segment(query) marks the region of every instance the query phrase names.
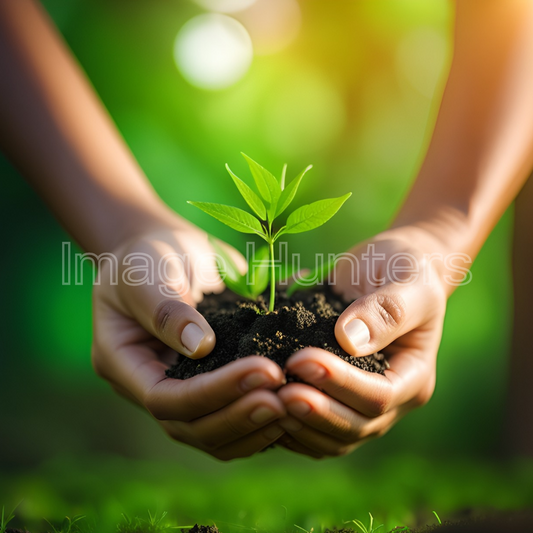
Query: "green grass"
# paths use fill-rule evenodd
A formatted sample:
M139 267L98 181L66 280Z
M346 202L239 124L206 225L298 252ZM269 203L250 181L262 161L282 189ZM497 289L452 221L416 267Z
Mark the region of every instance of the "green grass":
M78 523L85 519L85 516L81 516L75 517L71 519L70 517L66 516L62 523L56 527L52 523L45 519L48 525L52 530L53 533L76 533L80 532L80 528Z
M368 529L361 520L355 519L344 523L347 524L354 524L356 528L360 530L363 533L375 533L379 529L383 527L383 523L378 526L374 527L374 518L370 512L369 515L370 519Z
M0 521L0 533L5 533L7 526L15 517L14 513L15 509L8 515L7 516L5 512L5 508L3 505L2 509Z
M60 459L24 471L0 472L0 503L9 507L24 498L10 527L26 527L30 532L111 533L155 533L178 530L185 524L214 524L224 533L266 533L311 531L320 533L326 529L349 527L344 522L352 521L350 527L357 530L355 518L369 531L378 529L374 524L382 524L377 533L389 531L397 526L412 528L436 522L431 510L437 508L442 521L452 519L465 509L521 509L533 506L533 461L519 461L502 464L472 459L445 459L433 460L406 455L390 455L368 464L359 464L347 458L322 462L296 460L293 456L274 450L252 460L226 464L217 463L197 454L185 455L184 450L176 449L182 456L181 463L140 461L108 456ZM69 523L65 516L74 517L87 516L84 520ZM375 519L370 523L364 517L370 512ZM43 521L44 516L55 526L54 530ZM11 515L4 513L4 528Z

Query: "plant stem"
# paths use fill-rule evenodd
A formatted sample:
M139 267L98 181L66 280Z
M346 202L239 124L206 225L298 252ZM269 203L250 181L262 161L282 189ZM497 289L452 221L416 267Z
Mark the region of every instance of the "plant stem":
M274 243L271 238L269 242L270 255L271 277L270 288L270 292L269 311L274 311L275 299L275 268L274 247Z

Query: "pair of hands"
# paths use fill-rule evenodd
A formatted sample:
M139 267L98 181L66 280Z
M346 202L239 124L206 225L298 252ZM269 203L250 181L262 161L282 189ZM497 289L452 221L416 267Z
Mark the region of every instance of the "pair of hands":
M214 264L213 253L206 234L194 226L186 224L177 229L167 228L133 239L116 251L120 271L114 273L109 263L105 261L94 291L94 339L92 357L95 371L119 393L148 410L171 438L202 450L221 460L250 456L275 442L295 452L317 458L344 455L368 440L382 435L408 411L427 402L434 389L436 356L440 340L447 296L440 275L423 257L423 250L413 249L402 229L389 231L351 250L353 257L360 259L372 242L376 252L388 257L407 252L417 259L421 273L416 283L392 283L387 270L381 267L370 273L368 262L360 261L359 282L354 284L350 264L341 260L337 266L335 290L352 303L338 319L334 333L342 347L353 356L364 356L385 348L390 367L385 376L366 372L321 349L310 347L295 353L286 363L286 371L297 376L314 387L301 383L286 384L284 372L273 362L263 357L251 356L234 362L213 372L199 375L184 381L165 378L165 370L175 361L176 351L193 359L208 355L215 345L215 336L205 319L194 307L205 292L219 292L224 289ZM231 249L236 261L243 261L238 253ZM377 287L370 280L382 278Z

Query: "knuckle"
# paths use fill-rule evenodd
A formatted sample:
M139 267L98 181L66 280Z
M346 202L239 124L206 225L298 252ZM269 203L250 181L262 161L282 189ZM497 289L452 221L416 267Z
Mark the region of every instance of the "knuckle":
M164 336L167 330L167 327L172 316L174 314L175 308L174 302L170 301L163 301L157 308L154 314L153 322L153 326L156 333L160 335Z
M421 407L427 404L431 398L433 394L434 390L434 383L430 383L422 389L413 399L413 403L415 408Z
M398 328L404 322L405 316L405 309L406 307L403 298L397 294L372 294L370 298L369 304L385 329Z
M340 446L333 449L331 449L328 453L329 456L334 457L341 457L346 455L351 452L351 447L349 446Z
M223 451L218 450L218 451L207 452L213 457L218 460L222 462L228 462L238 457L238 456L230 452L225 450Z
M392 401L392 395L388 389L381 389L374 397L369 399L368 405L367 409L371 417L375 418L383 415L389 411L391 407Z
M143 402L145 407L148 411L156 420L163 421L167 418L158 395L150 391L145 397Z

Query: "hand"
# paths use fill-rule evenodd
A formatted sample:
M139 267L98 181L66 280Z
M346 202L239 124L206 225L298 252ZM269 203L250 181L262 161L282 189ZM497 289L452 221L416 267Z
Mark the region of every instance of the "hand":
M184 380L166 379L165 371L175 360L177 352L190 358L199 358L208 354L215 346L215 334L205 319L193 306L201 299L204 292L220 291L223 287L214 264L213 253L206 234L193 226L184 223L177 229L163 229L134 239L117 250L115 255L119 266L118 276L114 275L110 262L104 260L99 283L94 288L94 340L92 353L93 367L117 392L143 407L156 418L171 438L205 451L222 460L248 456L267 447L285 432L275 421L286 414L283 404L274 391L285 382L284 374L276 364L262 357L251 357L239 360L215 371ZM236 262L244 260L234 249L230 249ZM177 254L186 258L183 262Z
M401 228L384 233L350 251L360 264L359 283L352 283L351 267L345 259L338 262L335 290L348 301L356 299L337 320L335 330L336 338L344 350L354 357L368 355L380 350L386 354L390 367L383 375L369 373L352 366L336 356L321 349L309 347L296 353L286 363L287 373L297 375L308 384L292 383L283 387L278 393L289 414L279 422L287 433L279 440L285 447L316 458L343 455L350 452L368 440L385 434L395 422L411 410L426 403L433 393L436 376L436 357L440 342L446 303L446 292L438 266L425 258L423 249L412 245L413 240ZM417 281L409 282L410 272L391 274L384 266L397 253L410 254L419 265L419 275ZM370 244L375 244L374 254L385 254L373 273L369 261L362 260ZM380 279L377 284L371 282Z

